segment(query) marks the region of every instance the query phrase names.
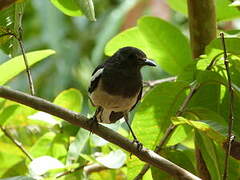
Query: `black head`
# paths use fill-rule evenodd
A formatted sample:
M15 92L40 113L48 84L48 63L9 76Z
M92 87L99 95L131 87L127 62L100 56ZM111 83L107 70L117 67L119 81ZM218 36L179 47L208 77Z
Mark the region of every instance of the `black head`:
M133 47L124 47L120 49L114 54L115 57L116 55L120 62L120 63L126 65L130 67L133 67L140 68L144 66L156 66L155 62L151 60L147 59L146 54L144 52L137 48Z

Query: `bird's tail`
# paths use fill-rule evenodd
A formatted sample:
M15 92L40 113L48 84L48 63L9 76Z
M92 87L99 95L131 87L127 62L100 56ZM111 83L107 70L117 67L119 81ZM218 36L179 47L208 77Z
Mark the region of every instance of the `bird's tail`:
M101 123L108 123L106 124L114 123L118 120L122 118L124 116L124 112L116 112L109 110L101 108L96 114L97 121Z

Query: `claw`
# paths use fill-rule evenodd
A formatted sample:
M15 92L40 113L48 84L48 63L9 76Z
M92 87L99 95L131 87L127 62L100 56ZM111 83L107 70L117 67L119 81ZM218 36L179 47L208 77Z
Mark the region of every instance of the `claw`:
M139 151L141 151L143 147L143 144L141 143L136 139L134 139L132 143L136 143L137 145L138 152Z
M89 135L92 134L92 130L94 126L94 124L98 125L98 124L97 120L95 116L94 115L91 119L90 117L89 123L90 121L90 131Z

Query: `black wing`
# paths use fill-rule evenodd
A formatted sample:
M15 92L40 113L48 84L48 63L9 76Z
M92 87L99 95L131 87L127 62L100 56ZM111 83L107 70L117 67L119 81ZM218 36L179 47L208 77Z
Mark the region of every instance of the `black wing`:
M140 92L139 92L136 103L134 104L130 110L131 112L133 110L141 99L142 97L143 86L141 86Z
M92 93L97 86L98 83L101 76L101 74L98 75L98 76L91 80L90 87L89 85L88 92L91 93ZM94 71L93 70L92 77L93 77L96 72L101 69L104 68L104 64L100 64L102 65L98 65Z

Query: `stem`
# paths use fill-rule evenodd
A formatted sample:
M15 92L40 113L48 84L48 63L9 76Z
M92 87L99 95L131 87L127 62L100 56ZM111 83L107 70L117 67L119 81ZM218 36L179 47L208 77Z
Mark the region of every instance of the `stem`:
M0 97L1 97L23 104L33 108L37 110L45 112L58 117L67 121L72 124L85 129L94 133L108 141L114 144L119 146L129 152L137 156L141 160L154 166L168 173L174 177L178 179L191 180L199 180L201 179L191 173L175 164L164 158L160 156L156 153L144 147L140 150L138 148L136 144L131 142L131 141L110 129L99 124L94 124L85 117L81 115L61 107L54 104L41 98L35 97L19 91L14 90L1 86L0 87Z
M226 180L228 175L228 165L229 157L231 149L231 145L234 138L233 133L232 135L233 123L234 118L233 115L233 107L234 95L232 87L231 77L229 67L229 63L227 55L226 47L225 44L224 33L220 33L221 39L222 37L222 42L224 54L224 62L227 74L228 82L228 90L230 95L229 96L229 107L228 124L228 139L226 157L225 155L224 169L223 180Z
M13 138L9 132L8 133L7 129L0 125L0 128L5 135L20 149L29 159L31 162L33 159L33 158L22 145L20 142Z
M35 94L33 82L30 70L28 63L28 62L25 51L22 39L22 31L23 30L19 29L19 34L20 34L18 38L16 35L16 34L10 32L6 33L0 35L0 38L4 36L13 36L18 42L21 50L21 54L22 53L25 65L28 79L30 92L31 92L31 95L34 95Z

